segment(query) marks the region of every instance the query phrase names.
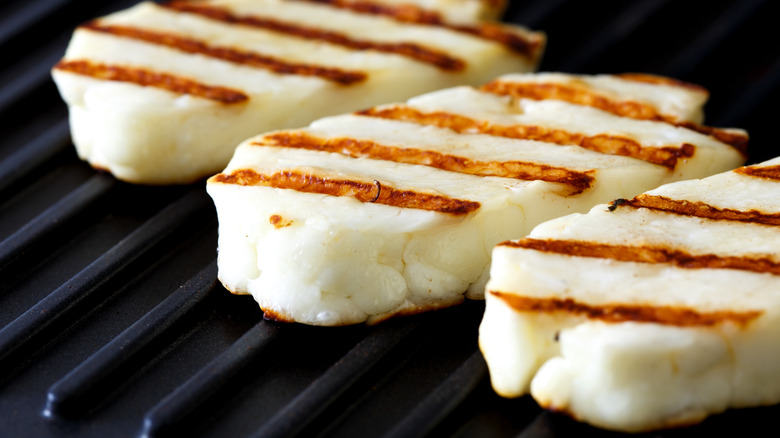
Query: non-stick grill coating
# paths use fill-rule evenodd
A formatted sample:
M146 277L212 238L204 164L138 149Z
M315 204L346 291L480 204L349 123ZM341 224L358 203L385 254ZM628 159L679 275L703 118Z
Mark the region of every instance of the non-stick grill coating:
M216 280L216 215L202 183L181 187L142 187L123 184L77 160L70 142L66 109L50 79L49 70L62 55L73 27L92 18L133 5L134 1L18 0L0 4L0 263L0 437L201 436L208 437L325 436L487 436L560 437L581 434L616 436L541 410L529 397L506 401L493 394L476 340L483 304L479 302L368 327L321 328L266 322L251 297L230 295ZM588 2L568 0L512 1L505 20L548 32L549 44L541 70L583 73L645 72L672 76L707 87L711 92L706 124L743 127L750 132L750 162L766 160L780 153L775 136L780 76L780 48L776 36L777 15L768 0L720 0L704 3L647 0ZM757 436L771 430L779 411L777 406L730 411L691 428L651 434L665 437L734 434Z

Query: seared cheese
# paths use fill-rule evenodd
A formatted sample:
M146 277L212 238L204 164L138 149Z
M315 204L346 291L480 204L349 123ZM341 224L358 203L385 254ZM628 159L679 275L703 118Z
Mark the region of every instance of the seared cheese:
M710 174L737 166L744 160L739 150L708 135L664 122L621 117L592 107L560 101L541 102L504 96L480 88L457 87L410 99L404 103L384 105L349 114L321 119L302 129L275 131L249 139L240 145L226 169L209 180L206 186L216 205L219 218L219 277L227 289L235 293L251 293L269 318L320 325L338 325L378 321L394 315L413 313L458 304L465 297L482 299L494 244L524 235L543 220L579 211L618 196L629 196L671 180ZM658 162L657 149L672 158Z
M523 239L505 242L496 247L486 294L487 307L480 331L480 345L489 366L493 386L499 394L510 397L530 393L541 405L604 428L634 432L691 424L726 409L780 403L780 348L776 347L780 331L780 193L780 158L707 178L668 184L630 199L619 199L610 205L598 205L585 214L573 214L543 223Z
M365 9L367 2L268 0L218 0L206 2L141 3L135 7L89 22L76 29L63 59L53 68L52 75L69 109L72 135L79 156L95 167L108 170L121 180L149 184L188 183L217 172L225 167L237 144L249 137L269 130L303 126L318 118L405 98L435 89L461 84L477 84L503 73L535 70L543 50L544 36L519 27L474 19L452 23L436 11L412 5ZM455 2L474 5L475 0Z

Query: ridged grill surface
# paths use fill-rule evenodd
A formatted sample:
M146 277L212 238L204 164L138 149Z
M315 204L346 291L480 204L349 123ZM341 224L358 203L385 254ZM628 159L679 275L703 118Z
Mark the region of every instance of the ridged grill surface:
M0 437L202 436L207 437L366 436L480 436L511 437L616 436L541 410L529 397L512 400L499 399L490 388L485 363L477 348L477 331L484 305L478 302L369 327L322 328L267 322L251 298L232 296L216 281L216 214L202 182L184 187L140 187L121 183L79 161L70 142L66 111L48 73L62 55L73 28L88 19L131 6L135 1L17 0L0 4L0 185ZM590 2L567 0L513 1L504 19L547 32L549 43L541 70L581 73L643 72L674 76L710 89L707 125L736 126L749 130L751 163L778 155L775 130L780 77L780 51L775 30L777 16L769 0L720 0L704 3L646 0ZM761 435L773 429L778 406L729 411L692 428L655 433L651 436Z

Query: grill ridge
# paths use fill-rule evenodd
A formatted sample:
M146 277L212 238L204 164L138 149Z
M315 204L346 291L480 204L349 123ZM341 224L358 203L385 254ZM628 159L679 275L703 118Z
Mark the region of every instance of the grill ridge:
M17 352L37 341L39 336L49 327L70 316L70 312L83 301L99 291L101 287L120 271L126 268L145 252L170 234L186 220L196 214L206 206L206 201L200 191L194 190L177 202L169 206L74 277L0 331L0 369L7 369L11 362L18 360Z
M125 380L126 374L132 372L129 366L138 361L137 356L145 357L144 351L180 321L194 312L210 298L216 285L216 262L212 262L197 275L131 326L62 379L56 382L48 391L46 406L42 415L47 417L79 415L87 411L113 388L110 384L112 380Z

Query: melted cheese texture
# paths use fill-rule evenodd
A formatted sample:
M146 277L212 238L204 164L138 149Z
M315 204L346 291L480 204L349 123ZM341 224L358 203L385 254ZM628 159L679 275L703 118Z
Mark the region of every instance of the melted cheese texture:
M532 41L533 53L521 54L502 43L443 25L425 25L315 2L270 0L234 0L163 5L146 2L80 27L75 31L62 62L53 68L52 75L69 109L72 135L79 156L97 168L107 169L120 179L134 183L155 184L189 183L217 172L227 164L238 142L268 130L303 126L320 117L407 98L430 90L462 84L477 84L503 73L535 70L544 47L544 35L516 26L491 23L504 33ZM457 1L476 13L485 12L481 1ZM235 96L231 102L221 101L209 97L225 90ZM335 74L347 75L351 82L332 80ZM482 22L474 18L467 24L477 26Z
M557 102L518 101L471 87L456 87L395 104L318 120L304 129L271 132L248 140L239 146L228 167L206 183L219 215L219 276L228 291L253 295L269 318L318 325L338 325L380 321L394 315L414 313L456 304L467 298L482 299L488 275L492 248L501 241L522 236L544 220L588 209L597 203L622 196L630 196L674 179L702 176L732 168L742 161L740 152L703 134L655 121L635 121L586 106ZM674 151L690 140L696 151L672 168L632 157L592 150L577 145L520 138L503 128L535 126L541 130L568 127L560 120L572 120L572 132L562 134L563 139L579 130L630 138L650 149L662 144Z
M706 178L668 184L631 199L595 207L586 214L572 214L540 224L524 239L502 243L493 251L493 263L486 294L487 307L480 330L480 345L488 364L494 389L503 396L515 397L530 393L541 405L603 428L636 432L696 423L726 409L780 403L780 348L776 347L780 330L780 227L780 158L759 164Z

